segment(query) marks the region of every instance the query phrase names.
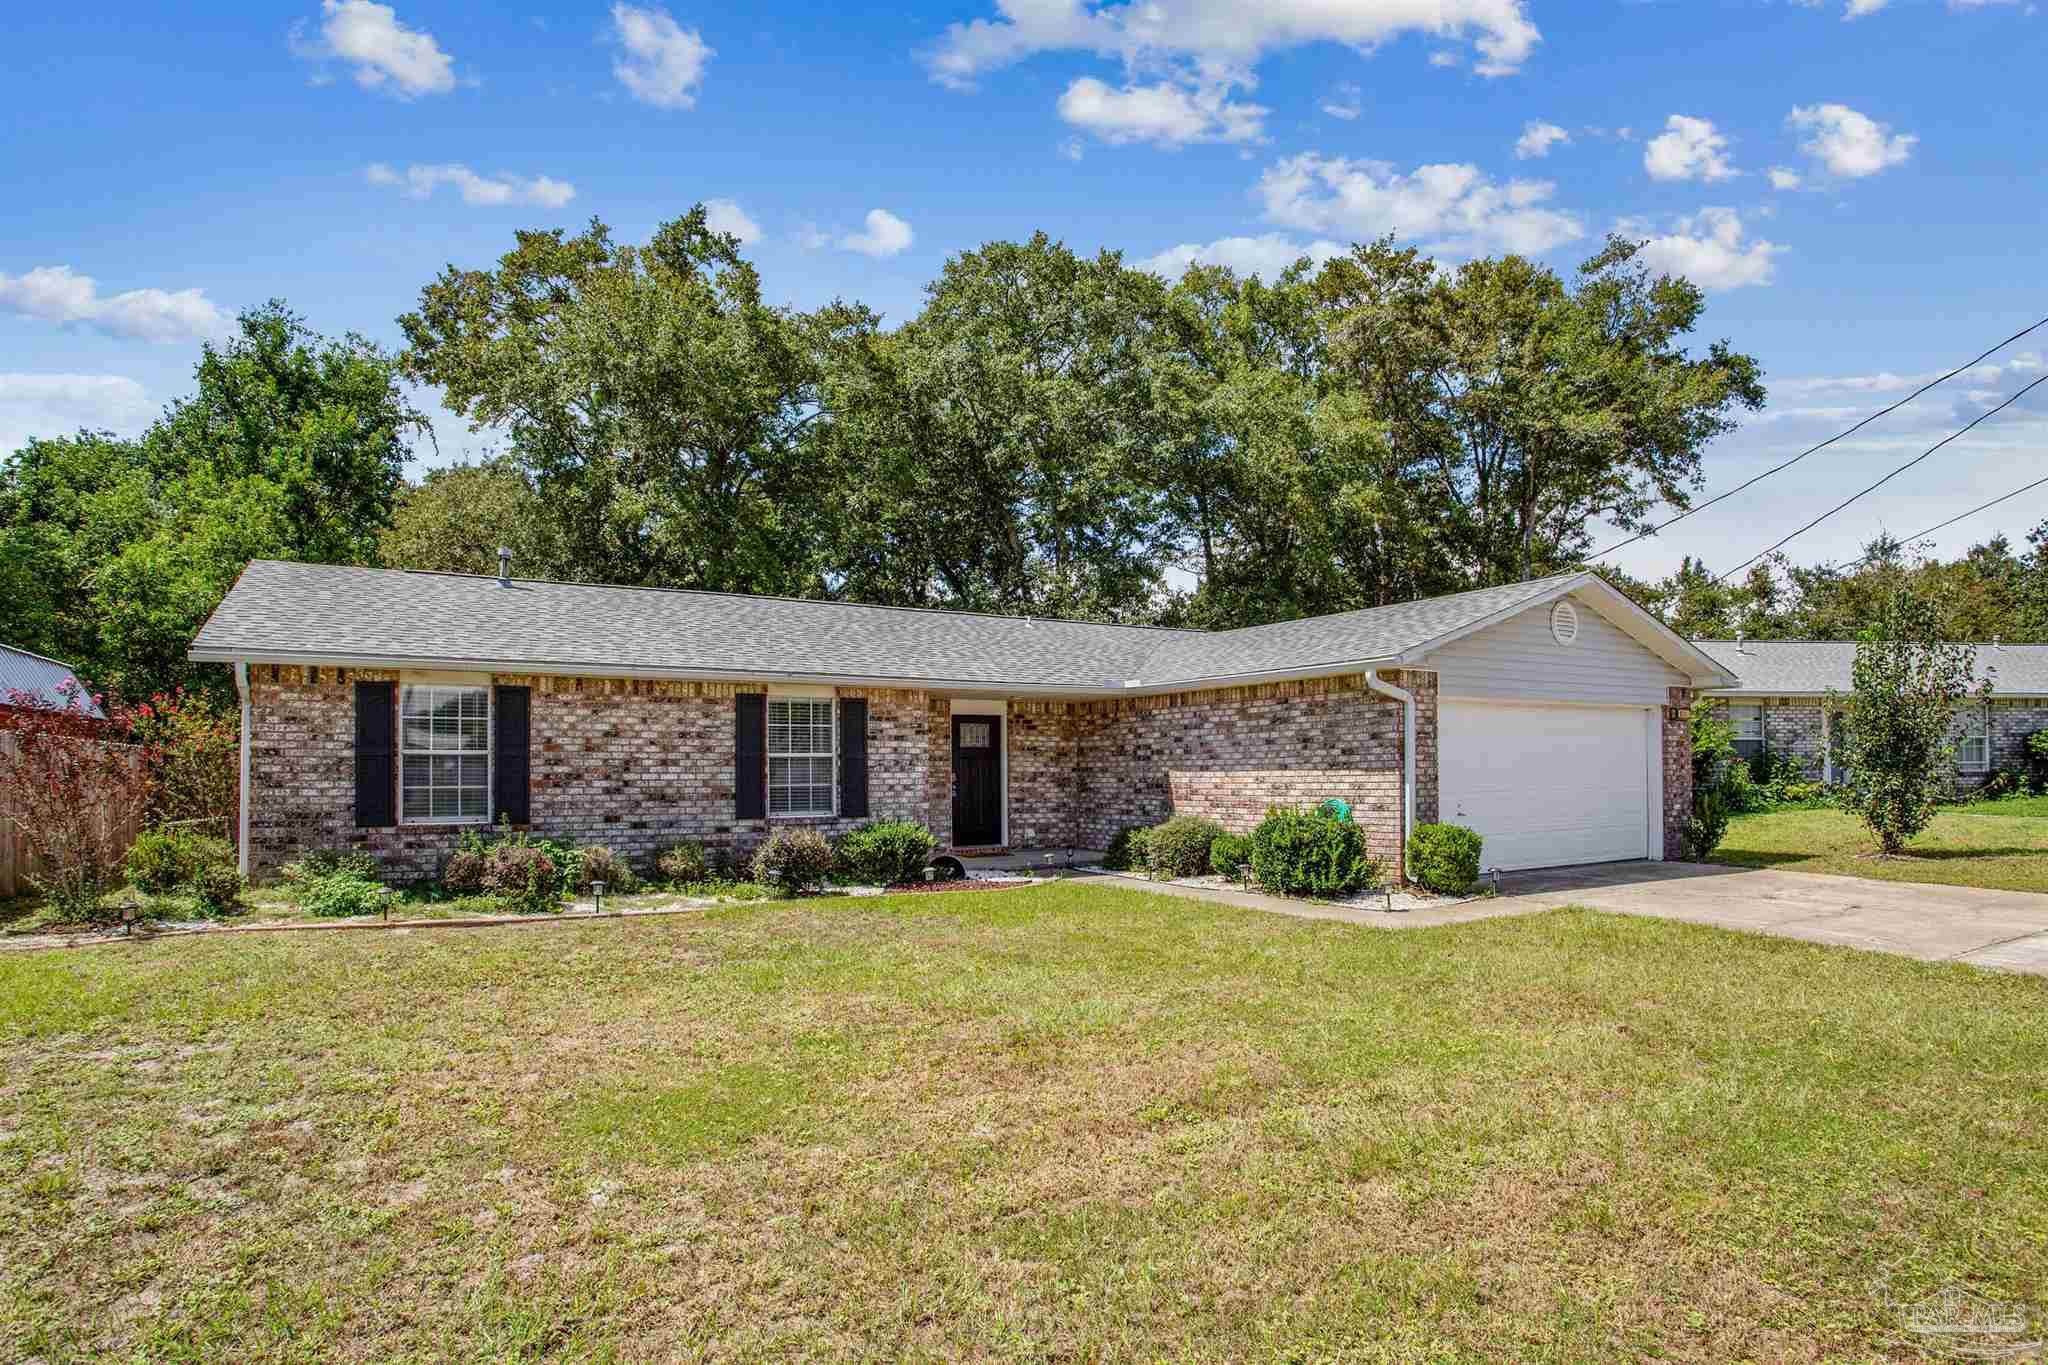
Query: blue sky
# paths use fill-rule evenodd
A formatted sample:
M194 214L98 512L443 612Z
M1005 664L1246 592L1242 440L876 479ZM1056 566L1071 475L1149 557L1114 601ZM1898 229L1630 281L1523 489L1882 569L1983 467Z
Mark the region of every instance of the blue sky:
M443 264L484 265L510 246L514 228L604 221L630 241L699 200L718 201L777 299L805 307L842 295L904 319L949 253L1036 231L1170 270L1194 255L1254 270L1392 230L1448 258L1515 249L1568 269L1618 226L1712 290L1703 336L1728 338L1764 361L1771 408L1708 452L1707 491L1729 486L2048 313L2048 186L2042 140L2048 21L2033 2L1557 3L1547 0L1160 0L1127 7L1066 0L974 0L864 12L844 5L571 4L484 8L429 0L299 0L279 5L51 7L10 19L0 216L0 449L84 424L133 431L187 386L198 343L240 308L282 296L320 329L398 342L394 321ZM1611 561L1633 573L1663 573L1689 552L1732 566L2043 371L2047 327L1897 415ZM1801 559L1848 557L1874 529L1912 532L2048 472L2048 402L2028 399L1793 545ZM1941 534L1944 552L2048 516L2043 489ZM482 443L441 413L442 459Z

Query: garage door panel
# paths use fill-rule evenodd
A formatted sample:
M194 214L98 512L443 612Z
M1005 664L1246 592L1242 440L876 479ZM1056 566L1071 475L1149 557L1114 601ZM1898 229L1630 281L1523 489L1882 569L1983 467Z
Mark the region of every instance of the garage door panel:
M1645 711L1641 708L1540 706L1446 701L1439 709L1439 818L1473 828L1483 836L1485 866L1510 869L1648 856L1648 743Z

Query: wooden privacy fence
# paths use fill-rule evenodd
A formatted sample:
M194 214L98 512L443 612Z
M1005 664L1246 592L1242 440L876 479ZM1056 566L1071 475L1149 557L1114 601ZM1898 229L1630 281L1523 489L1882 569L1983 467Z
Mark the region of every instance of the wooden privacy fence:
M39 859L27 843L17 821L15 803L11 795L0 782L0 897L11 897L29 888L29 881L39 869ZM124 820L112 832L119 848L125 851L141 831L141 815L139 811ZM0 759L11 758L16 751L16 736L0 730ZM110 818L102 811L100 819Z

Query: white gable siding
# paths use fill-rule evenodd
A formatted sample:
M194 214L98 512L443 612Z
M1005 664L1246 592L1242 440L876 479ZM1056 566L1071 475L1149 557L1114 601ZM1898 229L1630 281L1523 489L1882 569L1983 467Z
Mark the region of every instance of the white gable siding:
M1441 696L1607 704L1664 705L1669 687L1689 685L1689 679L1598 613L1585 599L1573 595L1579 621L1576 642L1561 646L1551 633L1549 604L1533 607L1501 623L1459 639L1427 656L1422 666L1438 670Z

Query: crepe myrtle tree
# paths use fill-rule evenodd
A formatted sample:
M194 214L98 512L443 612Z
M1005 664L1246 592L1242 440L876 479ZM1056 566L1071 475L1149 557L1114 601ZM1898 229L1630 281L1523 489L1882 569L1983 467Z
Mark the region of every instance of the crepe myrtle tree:
M1959 706L1985 703L1991 683L1974 681L1974 647L1946 640L1942 614L1933 598L1902 582L1878 601L1858 639L1850 693L1830 696L1830 706L1841 708L1845 731L1839 745L1847 776L1840 799L1874 834L1884 855L1895 855L1930 822L1953 759L1952 731Z

